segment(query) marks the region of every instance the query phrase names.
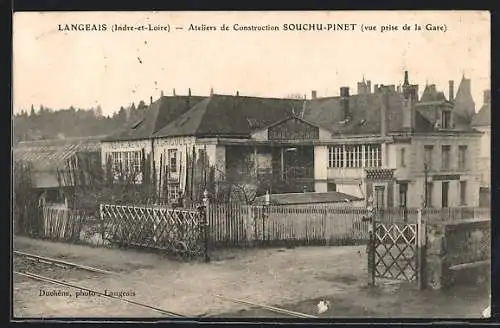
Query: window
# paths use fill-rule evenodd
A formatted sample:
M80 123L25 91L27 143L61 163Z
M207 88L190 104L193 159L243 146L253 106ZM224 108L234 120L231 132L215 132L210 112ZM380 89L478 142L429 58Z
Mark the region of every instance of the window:
M385 198L384 197L385 187L383 186L375 186L375 208L383 208L385 207L384 202Z
M451 111L445 110L443 110L442 113L442 128L445 129L450 129L451 127Z
M127 174L125 175L137 174L141 172L142 160L142 151L127 151L125 152L112 152L111 156L112 158L112 162L113 170L115 174Z
M426 187L426 195L425 206L428 207L432 207L433 189L433 183L431 182L427 182Z
M338 168L339 168L344 166L344 147L342 146L333 146L329 147L329 167Z
M450 167L450 146L448 145L444 145L446 146L442 146L442 169L445 170L449 169Z
M327 190L328 192L337 191L336 184L334 183L327 183Z
M175 201L180 195L180 188L178 183L169 183L168 186L168 199L171 201Z
M460 181L460 203L463 207L464 206L467 204L466 198L467 200L467 182L465 181Z
M399 203L400 207L407 207L407 196L408 184L406 183L400 183L399 186Z
M430 170L432 167L432 160L433 146L431 145L425 145L424 148L424 166L425 164L427 165L427 169Z
M347 163L346 167L351 168L358 168L362 167L362 146L360 145L355 145L353 146L346 146L345 151L346 151Z
M462 145L460 146L459 147L458 166L460 170L464 170L467 169L467 146Z
M406 156L405 152L405 148L401 148L400 153L400 165L401 167L405 167L406 166L405 157Z
M449 186L449 182L442 182L442 207L444 208L448 207L448 202Z
M174 173L178 172L177 171L177 149L170 149L168 150L169 168L169 172Z
M381 167L382 162L381 153L381 145L379 144L374 144L370 145L365 145L365 167Z
M340 168L344 167L349 168L378 167L382 167L381 144L368 144L366 145L357 145L335 146L329 147L329 159L328 166L332 168Z

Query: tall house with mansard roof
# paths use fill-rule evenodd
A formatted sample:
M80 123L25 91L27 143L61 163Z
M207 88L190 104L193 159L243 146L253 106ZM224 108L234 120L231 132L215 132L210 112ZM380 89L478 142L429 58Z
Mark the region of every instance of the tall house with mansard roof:
M216 179L230 178L249 184L256 183L257 192L285 193L290 192L339 192L366 199L373 198L378 207L419 207L427 196L427 205L437 207L478 206L479 179L476 160L481 133L471 127L470 120L464 114L470 110L463 103L458 107L433 85L427 85L420 99L417 85L410 83L407 71L401 86L375 84L372 91L371 80L358 83L358 94L351 94L348 87L340 87L340 96L320 98L314 90L309 100L250 97L239 95L219 95L211 91L208 97L182 96L164 96L152 103L145 118L120 132L107 138L103 144L103 158L112 157L114 163L132 162L143 150L155 158L156 172L164 172L163 164L169 167L166 190L182 192L187 190L188 157L192 154L200 154L214 167ZM460 91L463 100L466 91Z
M489 198L491 191L491 95L490 90L484 90L483 104L478 113L472 118L472 126L476 129L483 133L481 139L480 154L478 160L478 168L481 173L481 196L482 202L485 206L489 205Z

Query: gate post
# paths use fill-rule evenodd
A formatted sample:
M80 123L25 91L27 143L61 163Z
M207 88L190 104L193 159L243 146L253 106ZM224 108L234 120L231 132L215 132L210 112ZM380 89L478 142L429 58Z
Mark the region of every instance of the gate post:
M367 255L368 259L367 263L368 279L368 286L375 287L375 249L376 245L375 240L375 225L374 210L372 206L373 201L371 197L368 201L368 205L367 209L368 211L367 216L362 219L362 221L368 221L369 225L368 228L369 238L367 246Z
M203 219L204 235L204 248L205 262L210 262L210 255L209 250L210 244L209 240L210 236L209 223L209 203L208 192L205 188L205 190L203 194L203 206L200 207L200 211Z

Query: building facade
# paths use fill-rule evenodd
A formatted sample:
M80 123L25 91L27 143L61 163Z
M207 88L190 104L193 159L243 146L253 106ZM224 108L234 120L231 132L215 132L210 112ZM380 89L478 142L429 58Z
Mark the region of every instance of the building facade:
M200 161L211 169L213 178L254 187L256 193L318 192L323 193L334 191L365 199L373 198L378 207L417 207L424 202L431 207L477 206L480 181L478 173L478 158L482 134L472 128L467 101L461 101L459 107L453 98L448 99L432 85L428 85L419 100L418 85L411 85L406 71L403 85L375 85L371 91L371 81L358 82L358 94L351 95L347 87L341 87L339 97L318 97L314 90L310 100L278 99L212 94L208 97L177 96L169 97L163 96L151 105L148 115L143 120L108 138L103 144L103 161L111 156L115 166L125 163L129 166L137 165L138 157L148 155L152 158L157 176L164 175L160 187L170 195L185 193L195 182L195 176L206 182L208 169L197 173L193 163ZM462 99L466 99L469 83L463 79L459 88Z

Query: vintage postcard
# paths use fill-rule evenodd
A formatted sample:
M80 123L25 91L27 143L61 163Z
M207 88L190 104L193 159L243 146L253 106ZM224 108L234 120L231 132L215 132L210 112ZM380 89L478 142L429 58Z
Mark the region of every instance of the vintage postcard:
M13 277L12 319L95 318L293 318L304 321L319 318L484 318L490 316L491 211L490 150L490 13L485 11L338 11L266 12L17 12L13 18Z

